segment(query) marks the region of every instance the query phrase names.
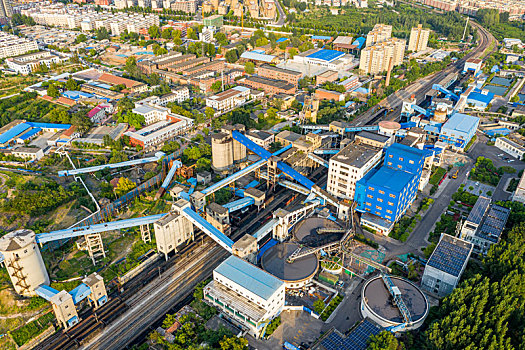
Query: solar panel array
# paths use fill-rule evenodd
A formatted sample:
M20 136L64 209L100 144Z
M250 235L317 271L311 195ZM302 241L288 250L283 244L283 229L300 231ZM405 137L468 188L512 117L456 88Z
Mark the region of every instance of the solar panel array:
M474 223L478 225L480 224L490 204L490 199L485 197L479 197L469 215L467 221Z
M345 339L339 333L333 332L329 334L326 338L322 340L321 345L327 350L365 350L367 347L367 342L370 336L380 333L382 329L376 325L373 324L367 320L363 320Z
M442 240L438 244L430 258L426 265L428 265L450 274L454 276L458 277L466 260L468 259L471 244L468 244L469 248L468 248ZM465 243L461 241L461 245L465 245Z
M477 235L497 243L498 240L502 232L505 227L510 211L509 209L499 206L496 205L492 206L481 227Z

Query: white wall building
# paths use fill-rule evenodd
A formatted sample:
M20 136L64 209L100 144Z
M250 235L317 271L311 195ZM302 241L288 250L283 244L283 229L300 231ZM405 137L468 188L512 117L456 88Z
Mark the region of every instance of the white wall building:
M217 111L222 112L232 109L244 103L248 100L250 93L250 89L246 87L242 86L237 86L233 88L225 91L224 91L212 96L206 98L206 106L213 108Z
M36 42L29 40L1 31L0 32L0 59L10 57L17 56L25 54L30 51L38 50L38 46Z
M194 238L194 228L192 223L187 218L180 214L180 211L185 208L190 206L189 202L183 199L181 199L174 203L170 212L156 222L154 224L155 237L158 251L165 255L166 261L168 258L168 254L175 250L176 253L178 247L183 244Z
M411 32L408 45L408 50L414 52L423 51L427 49L428 40L430 35L430 29L424 29L420 23L418 26L411 29Z
M222 311L225 316L248 331L252 336L259 337L268 323L280 314L285 304L285 283L267 272L235 256L230 256L213 271L213 279L204 289L204 300Z
M525 203L525 171L522 175L517 187L513 195L512 200L515 201L523 203Z
M511 156L520 160L524 158L525 152L525 147L521 144L518 143L519 140L512 140L506 137L498 137L495 142L495 146Z
M441 297L450 294L457 285L460 279L462 274L466 267L473 249L473 244L466 241L443 233L439 242L426 264L421 283L422 288Z
M52 53L48 51L38 51L40 52L32 53L16 57L6 59L6 63L8 68L20 74L26 75L31 73L39 69L43 64L49 68L53 63L58 64L65 61L70 58L66 56L60 56L56 54Z

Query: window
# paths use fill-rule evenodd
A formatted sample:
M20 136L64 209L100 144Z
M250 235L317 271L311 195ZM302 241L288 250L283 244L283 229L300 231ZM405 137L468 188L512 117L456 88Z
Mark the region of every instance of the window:
M382 198L378 198L377 199L379 202L383 202L383 199Z
M385 194L386 193L382 190L379 190L380 195L381 194Z
M370 191L374 191L376 190L372 187L368 187L368 188Z
M414 161L413 160L409 160L410 165L411 164L414 164Z
M390 219L391 219L391 216L387 215L385 215L385 218Z
M376 209L381 210L382 210L382 207L378 206L376 206Z
M390 161L386 163L390 166L392 165L392 162L391 163Z
M366 202L367 207L368 206L371 206L371 203L370 202Z
M368 194L367 197L372 199L374 197L372 195Z
M400 169L402 169L402 165L398 165L396 166Z
M401 162L405 160L403 159L405 158L399 157L399 161L401 161Z
M395 198L397 197L393 194L389 194L389 195L391 198Z
M391 154L389 154L389 158L393 158L393 155Z
M387 210L387 213L392 214L392 211L391 210Z
M394 204L394 203L389 201L388 204L388 205L393 206Z

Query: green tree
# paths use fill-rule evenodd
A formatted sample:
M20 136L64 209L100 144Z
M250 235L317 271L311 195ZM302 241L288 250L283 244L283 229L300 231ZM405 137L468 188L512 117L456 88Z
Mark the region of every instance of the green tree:
M245 68L245 72L249 74L254 74L255 72L255 66L253 62L248 61L247 63L246 61L244 68Z
M125 177L121 177L118 182L117 186L115 188L115 192L118 197L120 197L127 193L136 187L135 183L129 179Z
M213 118L214 114L215 114L215 110L214 109L210 107L206 107L205 110L205 115L207 120L211 120L209 119Z
M244 338L239 338L235 336L230 337L224 336L223 340L220 341L220 349L223 350L243 350L248 349L248 341Z
M70 78L66 81L65 88L68 90L78 90L79 87L77 82L74 79Z
M317 299L313 304L314 310L317 314L321 314L325 307L326 306L324 301L321 299Z
M156 39L154 38L159 38L161 33L159 27L156 25L154 25L148 28L148 33L151 38Z
M404 349L404 345L399 343L398 341L392 333L388 331L383 331L378 334L371 336L368 341L368 345L367 350L400 350Z
M297 53L297 49L293 48L290 48L288 51L288 53L291 59L293 59L296 54L297 56L298 51Z
M59 91L56 85L54 84L52 84L48 86L47 91L47 95L54 98L58 98L60 95Z
M232 50L227 51L225 55L225 58L228 63L234 63L238 61L239 57L238 52L236 49L232 49Z
M110 37L108 30L104 27L103 27L96 29L96 39L99 40L109 39Z
M173 37L172 33L172 29L168 27L168 28L163 29L161 35L162 39L168 40L172 38Z
M228 41L226 35L222 32L217 32L214 36L214 37L220 45L224 46L228 44Z
M79 34L75 40L75 43L79 43L84 42L88 39L87 38L85 34Z

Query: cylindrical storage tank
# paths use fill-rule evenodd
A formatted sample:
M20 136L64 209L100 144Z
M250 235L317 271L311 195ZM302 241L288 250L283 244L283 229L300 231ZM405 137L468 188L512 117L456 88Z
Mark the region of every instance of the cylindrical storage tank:
M21 295L28 297L37 295L34 291L41 284L49 285L50 281L45 265L36 242L36 235L32 230L26 229L16 230L0 238L0 252L4 257L4 262L16 292Z
M239 142L235 140L233 140L233 156L234 162L237 162L245 160L247 155L247 151L246 147ZM235 127L235 129L243 134L245 133L245 126L241 124L237 124L233 126Z
M423 323L428 314L429 309L429 305L426 297L420 289L413 283L405 279L395 276L390 276L390 278L401 294L401 297L408 310L412 323L402 326L405 322L404 318L399 309L394 303L393 298L390 293L381 276L370 278L364 285L361 294L361 313L364 318L368 317L384 328L400 326L399 331L406 331L418 329Z
M381 121L378 123L379 129L379 133L383 135L391 137L391 136L395 136L396 132L400 130L401 126L399 123L391 121Z
M211 136L212 156L212 167L216 170L221 171L227 169L233 165L233 157L232 140L228 134L224 133L216 133Z
M444 107L438 107L436 109L433 117L432 120L439 123L443 123L446 121L447 113L447 109Z

